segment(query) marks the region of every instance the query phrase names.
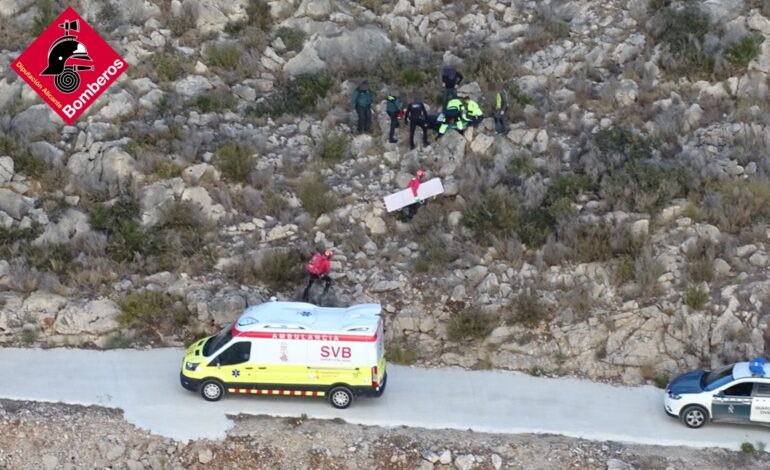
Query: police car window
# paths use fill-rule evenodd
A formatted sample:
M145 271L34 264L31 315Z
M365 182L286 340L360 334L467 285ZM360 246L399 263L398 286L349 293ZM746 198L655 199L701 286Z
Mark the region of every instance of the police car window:
M219 365L234 365L243 363L248 361L250 357L251 342L246 341L244 342L237 342L221 353L218 357L219 361Z
M735 385L724 390L724 396L750 396L754 383L752 382L747 382Z
M754 394L755 396L770 397L770 384L761 383L757 383L755 389Z

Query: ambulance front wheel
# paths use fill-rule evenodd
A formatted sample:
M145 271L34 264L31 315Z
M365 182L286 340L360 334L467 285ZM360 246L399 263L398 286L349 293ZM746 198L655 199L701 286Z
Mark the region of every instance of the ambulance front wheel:
M202 383L200 391L202 396L205 400L213 402L220 400L224 396L225 392L224 386L218 381L214 380L207 380Z
M329 400L331 404L334 408L341 409L345 409L349 407L352 403L354 398L353 392L348 388L343 386L339 386L332 389L329 394Z

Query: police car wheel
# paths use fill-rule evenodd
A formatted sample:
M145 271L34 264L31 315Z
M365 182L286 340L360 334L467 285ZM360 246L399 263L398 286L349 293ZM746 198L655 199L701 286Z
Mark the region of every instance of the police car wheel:
M341 409L345 409L349 407L352 403L354 397L352 391L346 387L336 387L331 390L329 395L329 399L331 404L334 408Z
M225 392L223 385L219 382L214 380L209 380L204 382L201 386L201 394L204 399L208 401L217 401L223 397Z
M707 411L701 406L694 405L685 408L681 414L681 420L687 427L692 428L699 428L703 426L707 421L708 415Z

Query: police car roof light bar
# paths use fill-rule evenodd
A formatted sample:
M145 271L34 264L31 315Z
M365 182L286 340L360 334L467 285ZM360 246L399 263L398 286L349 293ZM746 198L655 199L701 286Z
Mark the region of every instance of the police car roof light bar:
M765 371L764 367L768 360L764 358L754 358L749 363L749 369L753 376L765 377Z

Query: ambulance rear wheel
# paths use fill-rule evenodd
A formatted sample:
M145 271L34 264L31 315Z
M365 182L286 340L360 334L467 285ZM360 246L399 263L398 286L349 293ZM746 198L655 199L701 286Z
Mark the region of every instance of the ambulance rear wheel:
M201 386L201 394L204 399L212 402L220 400L224 396L225 392L224 386L219 382L215 380L208 380L203 382Z
M340 386L332 389L329 394L329 400L331 404L334 408L341 409L345 409L349 407L352 403L354 398L353 392L347 387Z

